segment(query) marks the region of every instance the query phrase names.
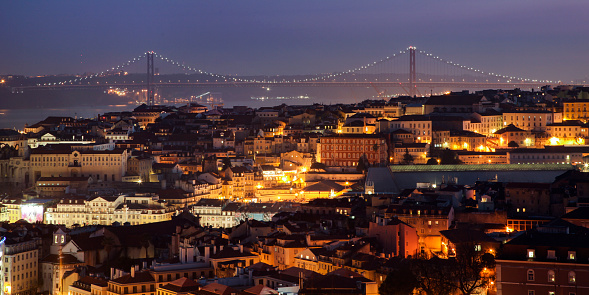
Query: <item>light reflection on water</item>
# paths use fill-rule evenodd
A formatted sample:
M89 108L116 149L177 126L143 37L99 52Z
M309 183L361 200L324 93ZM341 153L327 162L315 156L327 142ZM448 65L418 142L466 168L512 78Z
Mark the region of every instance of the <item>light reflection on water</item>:
M129 105L108 105L110 106L87 107L56 108L44 109L37 108L35 109L0 109L0 128L8 128L12 129L23 130L25 124L32 125L41 121L50 116L65 116L83 118L93 118L100 114L107 112L126 111L132 111L135 106Z

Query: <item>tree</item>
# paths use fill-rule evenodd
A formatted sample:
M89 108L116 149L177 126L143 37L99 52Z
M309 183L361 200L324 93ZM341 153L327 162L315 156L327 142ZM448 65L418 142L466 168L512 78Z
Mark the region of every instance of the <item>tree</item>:
M457 289L453 283L453 279L450 274L450 269L452 266L448 264L447 260L436 257L429 259L423 256L411 261L411 271L416 278L418 283L417 289L428 295L444 295L451 294Z
M417 278L412 274L410 266L408 262L404 262L399 265L400 266L389 273L384 281L379 288L379 293L383 295L408 295L413 294L413 290L418 287L418 283Z
M363 172L367 171L370 165L368 160L366 159L366 155L362 155L358 160L358 164L356 168L357 171L360 172L365 173Z
M409 152L407 147L403 156L403 158L402 163L407 165L409 164L413 164L414 158Z
M467 243L463 243L456 246L456 256L453 262L452 261L451 275L454 279L455 288L465 295L472 294L479 289L485 288L489 286L490 282L494 280L494 276L491 271L495 266L494 256L490 253L486 253L476 250L474 241Z
M227 157L225 157L222 162L223 164L222 170L224 171L225 170L232 167L232 165L231 160Z
M439 164L437 160L434 158L430 158L426 163L426 165L437 165Z
M508 147L514 148L518 148L519 147L519 143L518 145L515 141L511 141L508 143Z
M441 155L440 164L445 165L461 164L463 162L458 158L458 154L454 151L449 149L444 149L446 150L443 150Z
M139 238L139 241L143 249L144 247L145 249L145 258L149 258L149 247L151 243L151 235L148 233L142 233Z

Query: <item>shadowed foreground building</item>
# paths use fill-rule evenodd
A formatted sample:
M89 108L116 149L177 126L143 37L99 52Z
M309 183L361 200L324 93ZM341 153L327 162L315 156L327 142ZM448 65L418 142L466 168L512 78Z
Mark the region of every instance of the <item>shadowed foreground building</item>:
M559 294L574 295L589 294L589 230L572 224L562 220L557 220L524 233L504 245L503 253L496 261L497 295L524 294L531 295L550 294L555 295Z

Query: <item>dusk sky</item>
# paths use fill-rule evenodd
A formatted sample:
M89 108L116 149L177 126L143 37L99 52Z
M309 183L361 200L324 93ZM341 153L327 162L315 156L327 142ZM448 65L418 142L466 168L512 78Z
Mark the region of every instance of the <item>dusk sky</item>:
M368 1L349 0L327 1L214 1L3 1L0 10L0 55L0 74L23 74L27 75L96 72L115 66L148 50L152 50L207 71L224 74L306 74L342 71L380 59L412 45L458 63L491 72L528 78L556 80L589 79L589 26L586 20L589 1L553 0L516 1L512 0L477 1L470 0Z

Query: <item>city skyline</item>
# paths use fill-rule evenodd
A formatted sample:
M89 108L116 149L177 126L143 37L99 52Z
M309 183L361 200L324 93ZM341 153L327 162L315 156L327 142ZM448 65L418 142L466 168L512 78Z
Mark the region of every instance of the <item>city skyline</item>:
M454 1L451 5L427 1L423 3L398 3L378 2L367 4L344 1L315 3L279 3L259 1L234 3L224 2L205 3L195 2L124 2L117 5L69 2L8 3L3 10L0 25L10 29L0 32L0 37L9 41L0 51L6 57L0 61L1 74L20 74L29 75L98 72L147 50L154 50L214 73L247 75L272 74L309 74L341 71L382 58L412 45L462 64L508 75L551 80L584 80L587 76L581 66L589 61L582 50L587 42L578 37L588 32L581 24L582 13L589 5L580 1L554 3L547 1L534 2L534 6L521 2L472 3L468 1Z

